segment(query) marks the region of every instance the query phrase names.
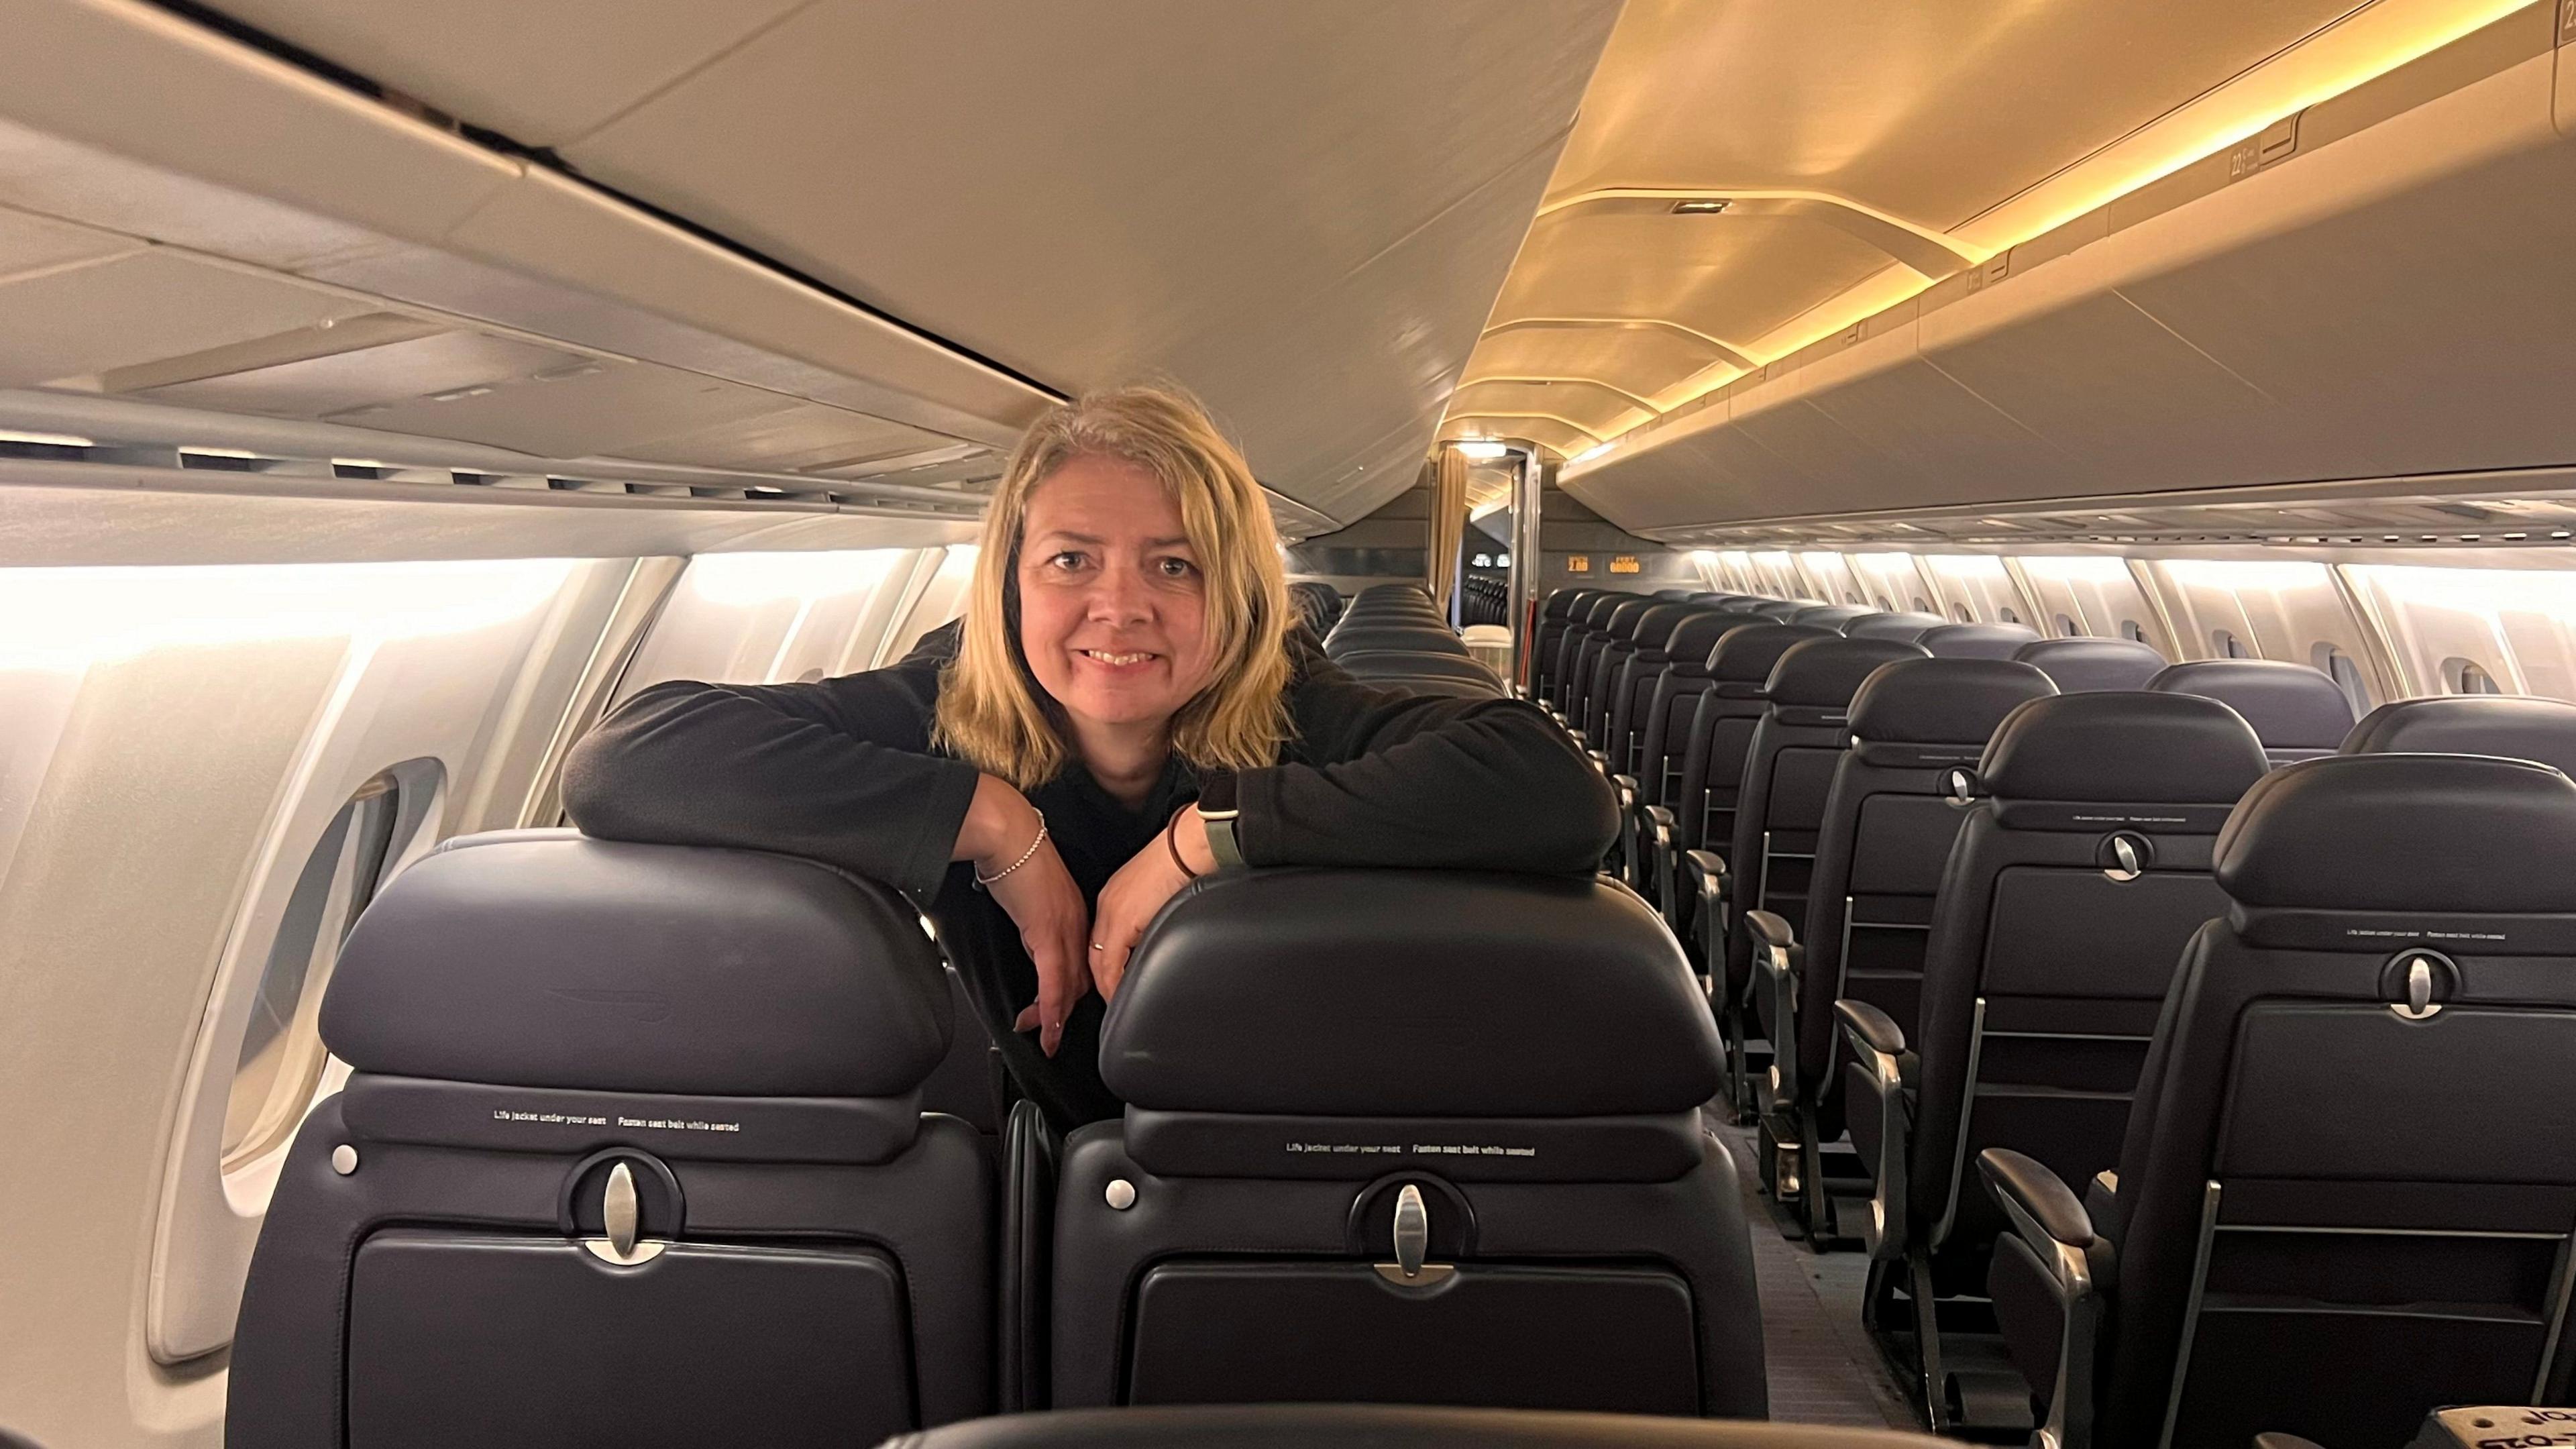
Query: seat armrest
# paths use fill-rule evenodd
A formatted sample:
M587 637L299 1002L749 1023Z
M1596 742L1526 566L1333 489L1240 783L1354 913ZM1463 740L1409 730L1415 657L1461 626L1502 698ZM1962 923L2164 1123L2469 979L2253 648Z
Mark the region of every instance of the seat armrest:
M1666 919L1668 926L1678 924L1679 914L1676 902L1679 886L1671 855L1676 820L1670 810L1660 805L1638 805L1634 811L1639 843L1639 858L1635 864L1639 886Z
M1892 1058L1901 1058L1907 1051L1906 1038L1901 1028L1879 1008L1868 1003L1850 999L1836 1000L1835 1009L1838 1022L1857 1044L1872 1052Z
M1722 899L1726 891L1727 869L1723 860L1712 852L1702 849L1692 849L1683 853L1683 865L1696 892L1705 900Z
M1977 1165L1989 1191L2035 1249L2047 1249L2052 1243L2082 1252L2098 1241L2091 1220L2081 1201L2052 1170L2024 1154L2006 1148L1989 1148L1980 1152ZM2034 1233L2045 1235L2046 1242L2034 1237ZM2043 1251L2044 1259L2054 1255Z
M1618 791L1623 809L1633 806L1638 796L1638 783L1635 777L1624 773L1615 773L1609 776L1614 789Z
M1784 952L1796 947L1794 930L1782 915L1766 910L1749 910L1743 917L1749 932L1759 946Z

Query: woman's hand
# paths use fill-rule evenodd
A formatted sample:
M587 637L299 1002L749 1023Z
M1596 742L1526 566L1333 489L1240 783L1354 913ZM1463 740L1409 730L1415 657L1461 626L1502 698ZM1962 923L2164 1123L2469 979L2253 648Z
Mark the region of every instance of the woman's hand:
M1022 942L1036 968L1039 998L1014 1021L1014 1030L1038 1029L1041 1049L1051 1057L1059 1048L1066 1019L1091 984L1088 945L1089 913L1080 891L1050 840L1029 851L1043 823L1039 812L1017 790L996 776L982 776L950 858L970 861L981 878L1009 872L984 888L1018 926Z
M1162 907L1193 878L1189 872L1204 874L1216 867L1206 840L1204 822L1194 809L1184 807L1170 826L1120 868L1102 890L1092 932L1091 973L1105 1001L1114 998L1134 946ZM1189 869L1185 872L1174 858L1175 848Z

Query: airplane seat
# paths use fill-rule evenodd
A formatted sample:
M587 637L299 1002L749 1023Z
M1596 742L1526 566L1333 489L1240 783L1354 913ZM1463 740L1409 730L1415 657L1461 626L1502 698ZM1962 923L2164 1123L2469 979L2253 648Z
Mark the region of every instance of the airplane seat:
M1951 626L1951 621L1933 614L1904 612L1882 612L1863 615L1847 622L1841 630L1847 637L1889 639L1911 643L1918 642L1929 630Z
M1767 1400L1751 1248L1731 1160L1698 1115L1719 1084L1718 1042L1685 961L1658 919L1629 891L1596 878L1423 871L1291 869L1209 876L1178 895L1144 940L1103 1027L1102 1077L1127 1104L1123 1119L1081 1127L1066 1139L1054 1211L1051 1350L1054 1406L1312 1401L1380 1402L1761 1417Z
M1582 606L1598 594L1595 590L1579 588L1553 590L1542 605L1531 639L1529 653L1529 692L1532 699L1552 702L1554 685L1557 679L1557 649L1567 630L1574 626Z
M1574 716L1591 747L1613 760L1612 773L1623 773L1616 764L1608 731L1617 689L1625 668L1650 630L1665 628L1687 610L1687 606L1666 604L1646 596L1614 613L1609 632L1591 659L1589 676L1584 682L1579 712Z
M1822 601L1810 599L1789 599L1785 600L1763 600L1750 605L1751 610L1784 623L1795 622L1797 615L1811 610L1827 607Z
M2024 1152L2078 1182L2113 1164L2148 1041L2184 942L2227 903L2210 877L2213 844L2229 812L2268 767L2260 743L2238 714L2214 700L2174 693L2104 692L2038 698L2017 706L1997 728L1974 773L1984 798L1968 808L1943 874L1925 945L1917 1030L1858 1000L1838 1000L1847 1126L1874 1185L1870 1313L1877 1322L1912 1320L1917 1402L1940 1428L1946 1389L1940 1366L1939 1299L1973 1293L2003 1218L1971 1181L1976 1153L1992 1146Z
M1500 693L1501 679L1491 668L1475 660L1445 653L1432 653L1410 650L1361 650L1338 656L1332 662L1347 673L1362 679L1398 675L1454 678L1485 685Z
M2023 625L2006 623L1954 623L1927 630L1914 641L1937 657L2010 660L2020 648L2040 641L2036 632Z
M1366 624L1347 618L1324 643L1327 656L1336 659L1358 652L1391 651L1449 655L1463 659L1473 659L1461 636L1439 624Z
M1850 746L1835 772L1819 831L1806 915L1794 933L1777 924L1787 943L1757 951L1755 991L1772 997L1762 1019L1778 1025L1773 1040L1786 1118L1772 1134L1799 1156L1793 1175L1809 1238L1820 1245L1831 1241L1830 1196L1820 1185L1821 1147L1844 1132L1841 1081L1835 1070L1834 1001L1849 998L1875 1006L1909 1032L1916 1029L1924 951L1943 872L1966 811L1967 797L1954 773L1975 766L2001 720L2022 703L2058 692L2046 675L2032 665L2005 660L1901 659L1871 672L1850 702Z
M1851 621L1878 612L1869 606L1838 605L1822 605L1799 610L1788 622L1816 625L1838 630Z
M972 1126L919 1111L920 1089L950 1047L953 1011L937 948L895 893L809 861L761 853L594 841L568 831L522 831L455 839L388 883L350 933L321 1008L321 1036L354 1070L343 1091L313 1109L288 1156L255 1251L232 1349L226 1442L249 1449L382 1449L567 1439L674 1448L721 1442L837 1446L991 1411L994 1164Z
M1294 1449L1314 1445L1369 1449L1940 1449L1944 1442L1917 1434L1822 1424L1749 1423L1617 1415L1333 1404L1273 1404L1081 1410L1003 1416L955 1425L894 1441L884 1449Z
M2534 762L2446 755L2365 754L2294 763L2257 782L2216 839L2215 877L2227 905L2182 952L2113 1175L2079 1190L2024 1157L1988 1152L1979 1169L2015 1226L1994 1257L1992 1296L2015 1354L2072 1442L2114 1449L2246 1442L2258 1429L2293 1433L2330 1446L2400 1445L2436 1405L2571 1403L2566 1329L2576 1206L2576 1127L2565 1067L2576 1055L2576 923L2565 884L2576 872L2576 783Z
M1631 859L1639 861L1640 888L1679 931L1684 920L1674 854L1678 837L1678 800L1692 716L1711 684L1707 660L1721 640L1734 630L1768 624L1764 616L1728 611L1704 611L1687 617L1665 644L1669 662L1658 674L1641 712L1640 739L1635 772L1637 801L1629 826L1641 844Z
M1631 652L1621 666L1613 683L1603 736L1618 772L1634 776L1640 773L1644 713L1660 675L1675 657L1670 648L1683 625L1704 612L1695 605L1675 604L1648 613L1641 621Z
M2264 659L2223 659L2185 662L2168 666L2148 681L2148 690L2196 695L2217 700L2237 711L2254 729L2275 766L2335 752L2354 725L2351 703L2339 684L2322 671L2304 664Z
M1616 591L1604 590L1598 592L1586 607L1575 615L1559 645L1556 705L1569 722L1574 718L1580 690L1588 669L1590 653L1617 610L1632 601L1633 596Z
M1571 727L1584 736L1588 746L1598 749L1589 720L1593 713L1593 702L1601 690L1604 656L1627 643L1640 616L1659 604L1648 597L1623 593L1601 617L1593 631L1582 642L1575 657L1573 677L1569 681L1570 698L1566 714Z
M1682 863L1675 894L1682 911L1674 929L1683 940L1693 942L1704 975L1723 959L1723 854L1732 848L1734 818L1750 736L1765 707L1764 688L1780 656L1799 642L1837 637L1822 627L1764 623L1727 632L1713 648L1705 665L1711 683L1691 717L1674 804L1674 856Z
M2341 745L2339 753L2440 753L2488 755L2538 762L2568 773L2576 773L2576 704L2530 696L2455 695L2397 701L2374 709L2357 724Z
M1345 600L1331 584L1308 580L1289 583L1289 589L1292 603L1303 620L1319 639L1327 636L1346 610Z
M1835 769L1850 742L1847 714L1853 695L1874 671L1887 663L1925 657L1919 647L1894 641L1849 639L1830 635L1793 644L1780 654L1763 689L1764 707L1748 736L1729 849L1726 900L1732 928L1724 939L1718 1015L1729 1051L1731 1093L1740 1110L1759 1097L1747 1076L1745 1001L1753 970L1752 936L1742 927L1747 911L1769 911L1803 919L1816 840Z
M2119 638L2062 637L2033 640L2024 644L2009 657L2037 666L2047 673L2059 691L2067 694L2113 690L2140 690L2168 664L2161 652L2141 641Z

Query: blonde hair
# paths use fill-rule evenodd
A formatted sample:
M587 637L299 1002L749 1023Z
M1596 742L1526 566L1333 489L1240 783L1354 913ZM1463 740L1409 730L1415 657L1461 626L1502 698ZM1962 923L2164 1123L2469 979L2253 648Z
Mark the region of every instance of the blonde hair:
M933 742L980 769L1026 790L1054 778L1072 757L1059 708L1034 680L1021 645L1017 571L1029 498L1037 486L1077 457L1106 456L1132 463L1154 476L1177 507L1204 581L1209 682L1171 718L1171 748L1195 768L1251 769L1273 764L1291 731L1285 697L1293 669L1285 642L1291 616L1273 521L1248 464L1193 397L1173 386L1135 385L1086 395L1037 419L1022 436L988 505L957 654L942 670Z

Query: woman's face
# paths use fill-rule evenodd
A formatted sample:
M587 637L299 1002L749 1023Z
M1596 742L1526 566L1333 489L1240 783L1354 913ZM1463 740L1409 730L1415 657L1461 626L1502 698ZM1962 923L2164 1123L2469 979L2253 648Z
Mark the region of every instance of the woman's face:
M1036 680L1079 724L1130 726L1164 723L1207 684L1204 579L1177 508L1151 473L1122 459L1092 456L1070 460L1034 487L1027 507L1017 568L1021 644Z

